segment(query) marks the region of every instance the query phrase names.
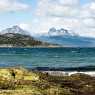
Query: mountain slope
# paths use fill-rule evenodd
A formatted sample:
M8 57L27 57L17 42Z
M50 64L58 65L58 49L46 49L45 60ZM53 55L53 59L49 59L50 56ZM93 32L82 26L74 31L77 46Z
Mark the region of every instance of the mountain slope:
M53 43L58 44L62 46L69 47L95 47L95 38L85 37L79 36L78 34L74 33L71 31L67 30L63 28L62 28L58 30L57 29L53 27L54 28L50 28L48 32L48 34L49 35L45 36L44 35L37 38L42 41L46 41L50 43L51 43L55 44Z
M29 35L29 32L24 30L19 27L20 26L14 25L16 26L13 26L9 28L7 28L1 31L0 33L1 35L7 33L12 33L16 34L16 33L24 35Z
M47 46L50 44L43 42L42 42L38 40L35 39L28 34L29 33L23 30L17 26L13 26L12 28L8 28L2 31L1 30L0 39L0 46L3 46L1 47L5 46L6 48L6 46L15 47L24 47L39 46Z

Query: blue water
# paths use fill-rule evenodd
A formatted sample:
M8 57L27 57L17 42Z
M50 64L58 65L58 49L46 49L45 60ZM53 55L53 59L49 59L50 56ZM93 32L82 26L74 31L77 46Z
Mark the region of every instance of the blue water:
M43 67L72 67L89 66L95 66L95 48L0 48L0 67L21 66L28 68Z

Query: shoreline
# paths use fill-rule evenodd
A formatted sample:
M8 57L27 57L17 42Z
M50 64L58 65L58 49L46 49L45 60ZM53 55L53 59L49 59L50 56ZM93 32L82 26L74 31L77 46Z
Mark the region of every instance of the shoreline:
M84 48L90 48L88 49L92 48L95 48L95 47L71 47L59 46L0 46L0 48L75 48L79 49Z
M85 67L81 67L82 69L79 70L79 69L76 68L56 68L56 69L55 68L48 68L48 67L26 68L26 67L21 67L21 66L13 66L13 67L0 67L0 71L1 69L19 69L22 68L22 69L25 69L31 72L41 72L41 73L46 73L53 76L70 76L74 74L86 74L86 75L90 75L90 76L95 77L95 66L85 66ZM92 67L93 67L93 68ZM86 69L85 69L86 68ZM84 69L84 70L83 70Z
M69 72L61 71L40 71L43 73L47 73L52 76L70 76L74 74L83 74L88 75L94 77L95 77L95 71L87 71L83 72L73 71Z
M32 70L43 71L59 71L72 72L72 71L75 72L73 71L82 72L91 71L95 71L95 66L91 65L91 67L89 64L88 66L84 66L76 67L40 67L28 68L26 68L31 70L32 68Z
M42 67L38 67L33 69L31 68L25 68L31 71L36 71L44 73L48 73L49 75L56 76L70 76L74 74L78 74L77 73L89 75L93 77L95 77L95 66L86 66L82 67L78 67L72 68L73 67L69 68L54 68Z
M25 69L31 72L40 72L44 74L44 73L52 76L61 76L59 77L64 76L70 76L74 74L83 74L88 75L94 77L95 77L95 69L93 70L83 70L85 71L79 70L81 71L75 70L70 70L72 71L68 70L70 71L66 70L68 71L64 70L54 70L56 69L52 70L54 69L50 70L49 69L45 70L47 69L42 70L41 68L40 70L33 68L35 69L31 68L27 68L18 66L15 66L11 67L0 67L0 71L2 69L21 69L19 68L24 69Z

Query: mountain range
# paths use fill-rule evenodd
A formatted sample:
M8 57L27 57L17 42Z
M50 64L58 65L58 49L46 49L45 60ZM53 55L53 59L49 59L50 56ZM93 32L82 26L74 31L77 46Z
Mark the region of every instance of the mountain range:
M16 46L14 47L22 46L20 47L29 46L27 47L36 46L55 46L70 47L95 47L95 38L85 37L83 37L79 35L78 34L64 28L57 29L54 27L50 28L47 34L48 35L36 36L31 36L31 34L27 31L24 30L19 27L20 26L15 25L15 26L10 27L12 28L7 28L1 31L0 34L0 46L13 46L11 47ZM36 29L35 30L36 32Z
M48 43L37 40L30 36L29 32L25 31L18 26L14 26L10 28L8 28L6 29L1 31L0 34L0 47L24 47L39 46L49 46L49 44Z
M48 34L48 35L43 36L45 35L43 35L37 38L40 39L42 42L43 40L51 43L53 43L58 44L65 47L95 47L95 38L85 37L78 35L78 34L64 28L57 29L54 27L53 27L49 29Z
M49 29L48 34L50 36L61 36L59 37L64 36L74 36L77 35L75 36L79 35L71 31L64 28L57 29L54 27L53 27Z

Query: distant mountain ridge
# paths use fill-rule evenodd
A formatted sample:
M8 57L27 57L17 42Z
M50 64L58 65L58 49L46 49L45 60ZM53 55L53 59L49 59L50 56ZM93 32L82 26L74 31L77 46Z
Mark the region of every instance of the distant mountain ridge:
M50 36L76 36L79 35L71 31L64 28L57 29L53 27L49 29L48 34Z
M81 36L76 33L75 33L72 31L68 30L64 28L57 29L54 27L53 27L49 29L48 34L49 35L43 35L37 38L40 39L42 41L46 41L50 43L53 43L58 44L65 47L95 47L95 38L85 37Z
M50 44L43 41L44 42L35 39L29 35L30 34L26 31L25 31L18 26L14 26L10 28L8 28L6 29L1 31L0 34L0 47L24 47L39 46L49 46Z
M95 47L95 38L85 37L83 37L74 32L64 28L57 29L54 27L50 28L48 32L48 35L36 36L31 36L29 32L24 30L19 27L19 26L16 25L10 28L5 29L0 32L0 47L4 47L2 46L6 47L10 46L11 47L24 47L39 46L43 47L43 46L47 47L51 46L52 47L57 47L55 46L60 47Z

